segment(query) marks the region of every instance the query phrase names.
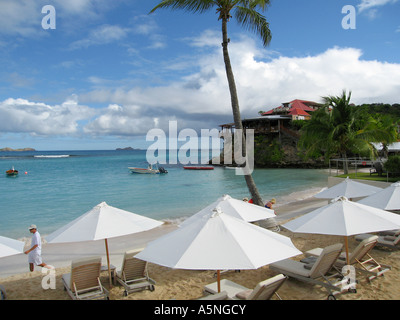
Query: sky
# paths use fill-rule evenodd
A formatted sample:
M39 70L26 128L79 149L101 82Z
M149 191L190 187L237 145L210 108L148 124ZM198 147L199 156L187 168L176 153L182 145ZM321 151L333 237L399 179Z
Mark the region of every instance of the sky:
M219 125L233 121L229 93L222 54L221 24L214 9L202 14L160 9L148 14L160 0L0 0L0 147L22 148L29 147L39 150L109 150L124 147L145 148L155 142L145 138L154 129L162 130L171 140L188 128L201 137L201 130L219 129ZM228 24L229 50L237 87L242 118L257 117L259 111L267 111L289 101L300 99L322 102L322 97L340 95L344 89L352 92L352 103L400 103L400 0L271 0L270 5L263 14L269 23L272 39L268 47L263 47L261 39L255 34L238 25L233 18ZM178 129L168 132L171 123Z

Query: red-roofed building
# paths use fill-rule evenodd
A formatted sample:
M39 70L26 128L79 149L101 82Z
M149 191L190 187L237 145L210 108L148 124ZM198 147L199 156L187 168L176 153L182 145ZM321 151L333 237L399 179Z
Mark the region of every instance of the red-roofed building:
M296 108L292 108L290 112L288 114L292 116L292 120L307 120L311 119L311 115L304 110L302 109Z
M259 117L243 119L242 124L244 129L253 129L255 135L277 135L281 142L281 134L288 136L296 140L299 138L299 131L295 128L291 127L291 120L308 120L312 117L311 113L323 105L310 101L297 99L290 102L284 103L282 105L267 112L262 113ZM221 125L220 138L228 134L232 134L235 127L234 123L230 123Z
M314 111L319 108L321 104L311 101L296 99L290 102L284 103L280 106L262 114L262 116L274 115L275 114L288 115L292 115L293 120L309 120L312 116L308 113Z

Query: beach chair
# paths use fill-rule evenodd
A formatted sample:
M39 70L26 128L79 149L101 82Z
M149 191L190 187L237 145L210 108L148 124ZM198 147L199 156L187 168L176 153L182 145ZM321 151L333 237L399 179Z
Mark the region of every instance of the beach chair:
M0 300L6 300L7 298L6 292L5 288L1 285L0 286Z
M400 234L396 235L398 236L386 235L380 235L377 240L376 247L383 247L392 249L396 250L400 249ZM372 236L372 234L361 234L354 237L358 241L362 241L367 238Z
M353 284L347 284L347 279L343 281L343 276L339 271L333 274L329 274L340 254L344 244L335 244L324 248L319 256L313 264L304 263L304 262L287 259L273 263L268 267L274 271L296 279L305 282L325 287L329 291L328 299L335 299L335 295L355 289ZM334 283L330 280L340 278L341 280Z
M393 230L388 230L379 232L378 235L383 236L393 236L398 237L396 236L400 235L400 229L397 229Z
M229 299L236 300L269 300L275 294L280 299L281 299L277 292L278 290L287 278L282 273L271 278L258 283L254 289L249 289L236 283L226 279L221 280L220 284L221 286L221 291L225 291ZM212 295L218 294L217 290L217 282L205 286L204 291Z
M134 256L139 253L142 249L138 250L133 250L125 252L123 261L121 269L116 276L117 281L125 288L124 295L126 296L132 292L148 289L152 292L155 288L155 281L149 278L147 268L147 262L136 258Z
M370 281L375 278L382 275L387 271L391 270L391 266L385 265L378 263L375 259L371 257L369 253L377 243L378 237L373 235L364 239L349 255L349 265L353 265L356 269L363 273L368 274L367 280ZM308 258L301 260L303 262L310 263L316 260L323 250L322 248L315 248L304 253ZM333 265L338 268L342 268L347 264L346 257L346 253L342 252L339 257Z
M71 273L62 275L62 281L65 289L71 298L75 300L85 300L104 299L108 299L109 293L102 285L100 281L101 257L89 257L72 261L71 266Z

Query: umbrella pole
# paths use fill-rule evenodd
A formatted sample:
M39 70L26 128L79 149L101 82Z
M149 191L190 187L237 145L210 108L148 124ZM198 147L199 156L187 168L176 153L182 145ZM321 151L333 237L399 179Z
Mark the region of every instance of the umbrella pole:
M220 270L217 270L217 278L218 292L219 293L221 292L220 277Z
M348 242L348 238L349 237L345 236L345 242L346 258L346 262L348 266L349 264L349 253Z
M110 289L112 286L111 275L110 262L109 258L108 243L107 239L105 239L106 254L107 258L107 263L108 269L109 279Z

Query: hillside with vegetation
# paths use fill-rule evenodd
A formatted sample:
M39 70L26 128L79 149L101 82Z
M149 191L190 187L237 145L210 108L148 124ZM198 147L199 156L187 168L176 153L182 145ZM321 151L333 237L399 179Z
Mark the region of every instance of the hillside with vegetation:
M325 106L314 112L311 120L295 120L290 122L290 129L299 133L299 139L283 134L280 139L262 135L255 136L255 166L260 167L285 167L308 168L319 168L328 166L330 158L347 158L359 156L363 157L374 158L378 156L387 157L387 145L399 140L400 114L400 104L387 104L379 103L356 105L350 103L351 93L343 92L342 96L334 97L325 97ZM378 154L371 142L383 143L384 148L382 153Z

